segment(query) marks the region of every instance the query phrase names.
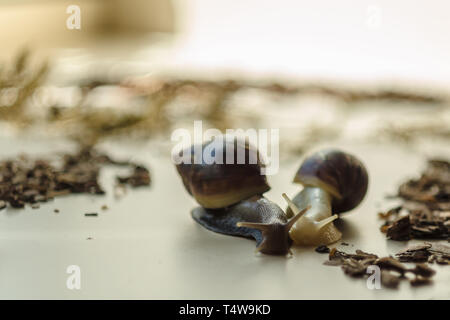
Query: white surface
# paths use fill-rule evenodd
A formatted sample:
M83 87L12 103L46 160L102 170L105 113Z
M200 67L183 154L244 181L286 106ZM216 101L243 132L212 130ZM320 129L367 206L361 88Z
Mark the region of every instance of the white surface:
M434 284L428 287L414 288L403 282L399 290L368 290L364 280L347 277L339 268L321 265L328 256L315 253L312 248L293 248L294 256L289 259L279 257L254 255L255 241L216 234L202 228L190 218L189 210L196 205L186 192L166 152L159 153L154 145L128 144L110 146L117 156L135 154L134 160L143 161L151 167L153 183L150 188L132 190L119 200L114 199L111 188L114 170L105 170L101 180L108 192L107 196L68 196L42 205L40 209L7 209L0 212L0 298L33 298L56 299L106 298L193 299L218 299L222 298L249 299L444 299L450 298L450 267L433 266L437 271ZM380 223L377 219L378 205L383 202L383 196L394 191L397 184L406 178L417 174L424 165L424 153L434 153L446 146L427 144L426 151L413 152L405 147L366 145L352 145L343 143L335 145L358 154L367 166L370 174L370 185L367 197L361 206L345 217L339 225L344 235L343 241L350 243L344 250L360 249L381 255L392 254L403 248L404 243L387 241L379 231ZM266 196L285 207L280 193L294 194L300 189L290 182L301 158L282 164L279 174L270 178L272 189ZM39 139L23 139L17 140L5 139L0 142L6 151L3 156L12 155L22 151L33 154L49 150L63 150L63 142L49 140L45 144ZM66 289L66 267L77 264L81 269L81 290ZM99 217L85 217L84 212L99 212ZM103 211L99 208L106 203L110 209ZM61 211L58 215L53 212L56 207Z
M333 299L450 299L450 267L436 266L435 285L412 289L407 282L402 284L399 290L368 290L364 280L348 278L339 268L321 265L328 257L316 253L310 248L294 248L294 257L290 259L253 255L255 241L216 234L199 227L190 217L189 211L196 205L184 189L170 160L169 150L158 154L153 145L127 144L111 146L113 153L125 155L133 154L150 166L153 181L152 188L133 190L118 201L112 195L113 171L105 171L102 181L108 192L106 196L69 196L41 205L40 209L0 210L0 298L85 298L214 299L219 298L314 299L318 298ZM192 71L216 75L223 71L244 73L251 72L252 77L279 75L310 80L318 79L377 83L383 81L397 84L397 80L428 85L432 83L449 88L448 1L368 1L350 0L338 3L327 1L272 1L250 0L241 2L198 0L193 1L176 1L181 33L174 43L162 48L121 44L117 59L100 56L104 66L84 51L73 47L75 59L60 59L60 73L71 78L77 73L85 76L109 70L111 74L124 66L131 71L150 72L157 70ZM344 218L340 225L345 241L353 245L342 250L360 249L382 255L395 254L405 243L387 241L379 231L380 222L376 215L385 195L394 192L398 183L411 176L415 176L424 166L425 155L441 154L450 157L448 143L436 144L426 141L422 145L409 148L385 144L360 145L343 142L332 145L355 153L366 163L370 177L369 192L363 204ZM22 152L33 153L65 149L64 143L40 138L18 139L1 136L2 157ZM279 174L270 178L272 189L266 196L285 207L281 192L293 195L301 189L290 182L301 158L282 163ZM66 289L66 267L74 264L81 267L81 290ZM367 10L373 4L382 10L383 25L377 29L367 28ZM375 116L361 123L362 116L349 125L364 134ZM403 110L400 118L407 120L422 115ZM100 217L85 217L83 213L97 211ZM110 207L106 212L100 209L103 203ZM53 212L56 207L61 211L58 215ZM108 47L106 53L113 54Z

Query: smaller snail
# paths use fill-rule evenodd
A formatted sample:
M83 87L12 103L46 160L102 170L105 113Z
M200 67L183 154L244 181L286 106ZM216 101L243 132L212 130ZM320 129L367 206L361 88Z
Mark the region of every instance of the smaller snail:
M294 182L302 184L305 188L290 201L286 196L289 206L287 213L289 217L300 212L299 207L311 206L310 210L299 219L290 230L289 234L295 244L308 245L317 245L328 244L338 241L342 236L341 232L334 226L333 221L338 218L338 214L351 210L357 206L363 199L368 189L368 175L363 163L354 156L338 150L329 149L320 151L306 158L295 175Z
M270 188L264 175L260 173L263 165L260 161L261 157L257 150L246 142L235 138L231 139L229 137L216 139L205 143L199 148L194 145L182 151L184 155L189 155L188 159L176 165L177 170L181 177L186 190L192 195L201 206L192 210L191 214L194 220L209 230L219 233L250 238L255 238L257 245L256 251L267 254L283 255L289 253L292 241L289 237L289 230L293 225L307 209L299 212L289 220L286 215L280 207L263 196ZM202 157L204 150L216 160Z

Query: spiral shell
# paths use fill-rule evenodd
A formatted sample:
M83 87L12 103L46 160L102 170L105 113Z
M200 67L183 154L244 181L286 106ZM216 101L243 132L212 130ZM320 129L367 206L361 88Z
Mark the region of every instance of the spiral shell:
M256 148L244 141L239 139L217 139L217 138L198 146L194 145L180 152L186 155L188 161L184 161L176 166L178 172L182 178L185 188L196 200L203 207L209 209L225 208L256 195L260 195L270 190L267 180L265 175L261 174L261 169L263 165L261 161L261 157Z
M338 150L330 149L317 152L305 160L295 175L294 182L303 184L305 186L314 186L322 188L333 195L332 207L333 213L342 213L353 209L362 201L367 191L368 185L368 174L363 163L353 155Z

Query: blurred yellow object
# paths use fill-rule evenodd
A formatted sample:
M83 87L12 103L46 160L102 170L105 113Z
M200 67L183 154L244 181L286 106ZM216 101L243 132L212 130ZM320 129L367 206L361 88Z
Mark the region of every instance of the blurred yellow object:
M48 47L54 48L61 47L84 47L98 40L102 37L121 34L131 35L152 32L173 32L174 19L171 1L163 0L85 0L71 1L64 0L36 1L24 0L22 1L10 1L0 4L0 26L3 50L2 54L7 55L25 45L33 48ZM69 29L65 23L71 14L67 12L67 8L72 5L80 7L81 29Z

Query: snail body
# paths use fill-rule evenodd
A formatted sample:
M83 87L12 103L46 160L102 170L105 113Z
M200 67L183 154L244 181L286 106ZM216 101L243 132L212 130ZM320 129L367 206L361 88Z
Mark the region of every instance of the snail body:
M280 207L263 196L264 193L270 189L265 176L261 174L261 167L260 156L257 150L249 144L242 140L225 138L226 139L215 139L204 144L199 148L192 146L182 152L190 154L190 161L177 164L177 170L181 177L186 190L192 195L201 206L192 210L191 214L194 220L204 227L215 232L233 236L238 236L255 239L257 244L257 251L267 254L277 254L281 255L289 253L292 241L289 237L289 230L302 213L297 214L289 220L286 215ZM204 150L210 151L216 161L212 162L208 157L199 161L195 161Z
M285 213L275 204L266 198L258 196L255 196L230 207L225 209L210 210L200 207L193 209L192 214L193 219L206 228L215 232L234 236L238 236L255 239L259 251L266 254L287 254L293 241L287 236L289 230L295 221L289 223Z
M339 214L354 209L363 199L368 189L368 174L362 162L354 156L339 150L329 149L317 152L306 159L300 167L295 176L294 182L302 184L304 188L289 202L288 217L300 211L298 208L308 206L312 207L294 224L289 233L291 238L296 244L305 245L317 245L328 244L338 241L342 236L341 232L334 226L333 221L338 218Z

